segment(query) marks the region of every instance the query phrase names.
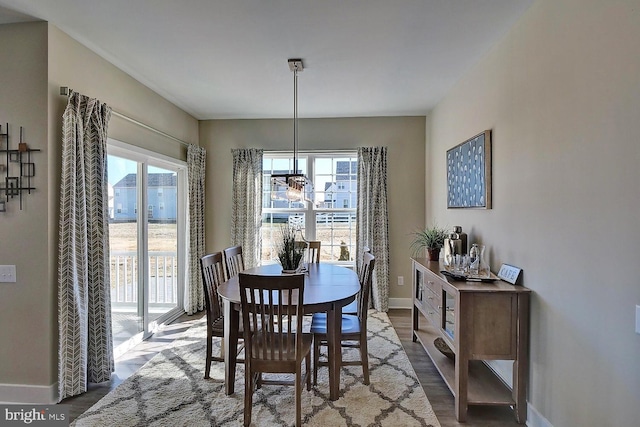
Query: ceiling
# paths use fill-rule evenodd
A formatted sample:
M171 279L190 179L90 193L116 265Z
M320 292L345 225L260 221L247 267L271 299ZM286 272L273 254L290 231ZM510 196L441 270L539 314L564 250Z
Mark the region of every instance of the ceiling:
M46 20L198 119L291 117L293 110L293 73L288 69L287 58L302 58L305 68L298 78L299 117L344 117L426 115L465 72L487 52L531 5L533 0L124 0L0 0L0 23L18 22L35 19Z

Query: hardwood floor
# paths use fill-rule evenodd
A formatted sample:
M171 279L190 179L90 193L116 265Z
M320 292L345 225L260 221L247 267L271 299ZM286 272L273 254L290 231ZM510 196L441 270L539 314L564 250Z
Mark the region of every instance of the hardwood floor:
M431 404L438 419L443 427L463 426L470 427L504 427L519 426L512 411L505 407L475 406L470 407L466 423L458 423L455 418L453 397L449 390L420 344L412 342L411 335L411 310L391 309L388 314L395 329ZM87 393L64 400L63 404L70 405L69 414L71 422L118 385L184 332L197 320L204 316L204 311L194 316L183 315L173 323L164 327L148 340L140 344L116 362L116 370L112 376L112 381L99 384L91 384Z
M183 315L171 324L163 327L147 340L139 344L116 361L115 366L115 371L112 375L111 381L97 384L90 384L89 389L86 393L63 400L61 404L69 405L69 416L71 423L75 419L140 368L160 351L168 346L199 319L205 315L204 311L191 316Z
M516 420L513 411L507 407L481 406L470 406L466 423L457 422L454 411L454 398L450 391L421 345L412 341L411 310L407 309L391 309L388 313L389 318L396 331L412 365L442 427L464 426L471 427L502 427L521 426Z

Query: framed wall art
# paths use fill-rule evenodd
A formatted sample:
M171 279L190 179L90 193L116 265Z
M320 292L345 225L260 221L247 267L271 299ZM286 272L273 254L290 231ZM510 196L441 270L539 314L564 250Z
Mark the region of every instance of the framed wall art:
M491 209L491 131L487 130L477 135L448 150L446 154L447 168L447 208L466 208Z

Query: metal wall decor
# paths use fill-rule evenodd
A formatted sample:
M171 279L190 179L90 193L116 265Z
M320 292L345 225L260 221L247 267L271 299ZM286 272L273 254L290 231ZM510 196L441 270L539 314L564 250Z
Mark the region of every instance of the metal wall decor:
M491 209L491 131L487 130L448 150L446 154L447 160L447 208L470 208Z
M9 201L15 198L19 198L19 206L21 211L23 207L23 195L25 192L29 194L36 188L32 186L31 178L35 176L36 169L31 157L31 152L37 152L42 150L29 148L27 144L23 140L23 129L21 125L20 130L20 139L17 148L11 149L9 130L9 124L7 123L3 133L2 125L0 125L0 172L5 171L5 176L4 183L0 183L0 213L6 212Z

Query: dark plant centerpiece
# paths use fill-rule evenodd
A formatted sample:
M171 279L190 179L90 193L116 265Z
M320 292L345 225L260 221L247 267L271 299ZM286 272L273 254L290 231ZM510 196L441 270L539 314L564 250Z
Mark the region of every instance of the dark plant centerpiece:
M288 226L283 226L281 229L281 239L277 248L278 259L282 267L283 273L297 273L304 255L304 245L297 244L301 241L296 241L295 236L296 230Z
M414 256L419 255L425 248L427 251L428 257L430 261L438 261L441 248L444 246L444 242L449 233L446 229L441 228L434 224L434 225L417 231L413 233L414 238L411 245L412 252Z

